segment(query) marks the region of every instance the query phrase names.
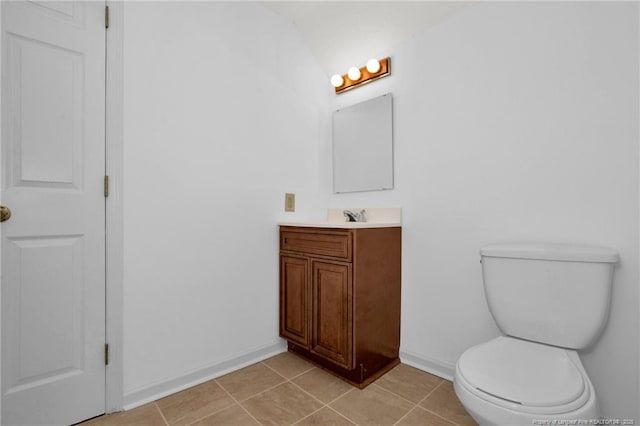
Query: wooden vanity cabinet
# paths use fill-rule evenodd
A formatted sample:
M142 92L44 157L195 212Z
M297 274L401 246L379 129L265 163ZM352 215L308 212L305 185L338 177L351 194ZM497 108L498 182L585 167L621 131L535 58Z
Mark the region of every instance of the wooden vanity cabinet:
M280 336L288 340L289 350L301 355L359 387L364 387L399 363L398 355L400 336L400 297L401 227L347 229L280 226Z

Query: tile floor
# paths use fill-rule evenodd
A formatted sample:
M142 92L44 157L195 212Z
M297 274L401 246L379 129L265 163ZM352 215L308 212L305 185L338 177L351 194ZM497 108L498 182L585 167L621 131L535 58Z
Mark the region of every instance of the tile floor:
M81 425L86 426L144 426L189 425L200 426L223 425L239 426L274 425L358 425L363 426L386 425L463 426L476 424L460 404L450 382L403 364L399 365L363 390L357 389L290 353L283 353L256 364L129 411L95 418Z

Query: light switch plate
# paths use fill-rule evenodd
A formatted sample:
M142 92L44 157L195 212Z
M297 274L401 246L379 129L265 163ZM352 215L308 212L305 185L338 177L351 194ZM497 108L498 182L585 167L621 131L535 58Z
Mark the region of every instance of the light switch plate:
M295 212L295 194L293 193L285 193L285 212Z

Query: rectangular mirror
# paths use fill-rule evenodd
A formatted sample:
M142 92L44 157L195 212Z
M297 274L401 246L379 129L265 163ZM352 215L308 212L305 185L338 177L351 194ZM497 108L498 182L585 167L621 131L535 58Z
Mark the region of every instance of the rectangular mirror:
M393 150L392 95L389 93L352 106L337 110L333 114L333 189L335 193L382 190L393 189Z

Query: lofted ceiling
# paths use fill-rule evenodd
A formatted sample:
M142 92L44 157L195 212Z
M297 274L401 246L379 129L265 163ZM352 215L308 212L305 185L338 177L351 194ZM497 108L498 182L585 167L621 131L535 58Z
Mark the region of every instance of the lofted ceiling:
M351 65L363 66L367 59L384 55L392 55L394 46L406 40L419 31L434 26L467 5L467 2L445 1L266 1L264 5L292 22L299 30L312 52L327 75L338 73L343 74Z

